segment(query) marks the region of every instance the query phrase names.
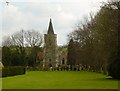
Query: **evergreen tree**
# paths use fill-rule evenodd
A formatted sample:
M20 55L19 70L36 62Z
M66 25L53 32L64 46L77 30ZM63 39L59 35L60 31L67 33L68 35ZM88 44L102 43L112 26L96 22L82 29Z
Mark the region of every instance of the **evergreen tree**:
M75 55L76 57L75 49L75 45L73 39L71 39L68 45L68 49L67 60L67 64L70 65L71 70L72 68L75 64L76 60L74 59L76 59Z

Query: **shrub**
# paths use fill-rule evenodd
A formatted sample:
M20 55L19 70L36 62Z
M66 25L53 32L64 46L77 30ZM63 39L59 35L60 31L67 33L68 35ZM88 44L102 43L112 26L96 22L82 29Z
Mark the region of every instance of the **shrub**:
M21 66L13 66L15 67L10 66L10 67L3 68L2 71L2 77L12 76L16 75L20 75L25 74L25 67Z
M109 61L108 68L108 75L111 76L112 76L112 78L116 79L120 79L120 61L119 57L117 53L116 53L112 54L112 55Z
M115 79L120 79L120 63L114 62L111 64L109 64L108 68L108 72L109 74L108 75L113 77Z

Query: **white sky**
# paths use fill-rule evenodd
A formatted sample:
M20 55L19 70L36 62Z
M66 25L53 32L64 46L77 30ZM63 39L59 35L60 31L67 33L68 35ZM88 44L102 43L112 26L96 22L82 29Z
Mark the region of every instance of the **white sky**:
M74 29L75 25L78 21L82 21L84 17L85 16L89 15L90 12L96 13L98 11L101 4L101 2L105 1L106 2L108 0L7 0L8 1L10 2L9 5L6 5L6 0L3 0L2 1L2 2L0 5L0 31L1 29L0 34L0 42L2 37L1 36L5 36L13 34L13 33L22 29L27 30L33 29L42 33L43 34L45 34L48 28L49 19L52 18L53 28L54 26L54 31L57 35L58 46L59 45L66 44L67 40L67 35Z

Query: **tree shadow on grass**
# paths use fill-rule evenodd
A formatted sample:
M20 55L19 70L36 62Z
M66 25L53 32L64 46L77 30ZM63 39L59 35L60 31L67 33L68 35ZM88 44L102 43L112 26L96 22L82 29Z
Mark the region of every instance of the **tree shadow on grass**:
M99 80L104 81L106 80L107 82L107 80L112 81L119 81L120 82L119 80L109 77L105 78L99 78L95 79L101 81Z

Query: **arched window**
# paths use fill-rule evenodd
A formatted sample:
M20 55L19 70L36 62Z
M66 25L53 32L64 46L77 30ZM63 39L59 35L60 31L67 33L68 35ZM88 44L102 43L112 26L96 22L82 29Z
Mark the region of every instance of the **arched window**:
M52 64L49 64L49 67L52 67Z

